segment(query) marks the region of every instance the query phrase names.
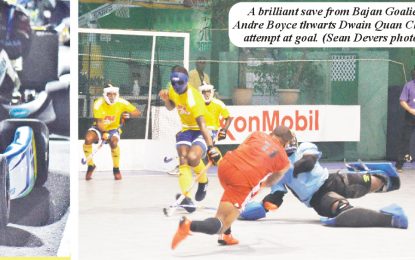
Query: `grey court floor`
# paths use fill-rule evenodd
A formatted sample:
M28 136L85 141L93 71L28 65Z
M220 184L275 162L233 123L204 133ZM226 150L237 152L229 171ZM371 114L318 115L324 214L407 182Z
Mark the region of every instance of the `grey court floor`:
M96 172L92 181L83 181L84 173L80 173L79 184L79 259L84 260L101 259L263 259L358 259L392 259L396 260L415 259L415 170L407 167L400 175L402 184L400 190L388 193L369 194L362 198L351 201L353 205L375 209L379 209L392 203L397 203L403 207L409 218L409 226L407 230L391 228L333 228L322 226L316 213L302 204L291 194L286 197L280 209L275 212L269 213L267 218L255 222L237 221L232 228L234 236L240 240L240 244L235 246L219 246L216 241L218 237L201 234L194 234L182 242L173 252L170 247L172 237L177 228L179 219L184 213L177 212L171 217L164 216L161 209L174 202L174 196L178 189L177 177L161 172L148 172L144 171L124 172L122 181L114 181L111 172ZM208 195L201 205L212 207L216 207L222 191L214 168L209 175L209 184ZM192 219L203 219L214 215L215 211L203 209L187 216ZM258 194L258 199L267 193Z

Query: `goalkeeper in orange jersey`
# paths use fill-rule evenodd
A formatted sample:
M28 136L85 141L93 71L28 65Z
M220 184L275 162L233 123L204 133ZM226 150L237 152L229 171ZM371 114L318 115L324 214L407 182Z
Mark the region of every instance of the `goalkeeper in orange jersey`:
M183 207L189 212L193 212L196 207L191 207L193 204L191 197L186 193L192 184L192 167L196 174L200 174L205 167L202 159L206 153L209 159L216 165L222 157L221 153L214 145L205 121L210 115L206 108L204 100L201 94L196 88L192 87L188 84L189 77L186 68L179 66L174 66L170 76L171 84L168 89L161 90L159 94L160 98L164 101L166 108L169 110L177 109L182 125L182 130L176 134L176 147L179 158L179 183L181 191L186 197L181 204L186 205L190 205L190 207ZM206 189L208 181L206 173L199 177L198 189L195 195L195 200L200 201L206 197Z
M119 97L119 88L115 87L108 83L104 90L103 96L94 101L93 110L94 123L92 127L87 130L83 147L85 158L92 154L92 144L97 143L101 140L110 144L113 163L113 172L115 180L121 180L122 176L119 169L120 153L120 149L117 142L120 140L121 129L120 128L121 122L131 117L138 117L142 114L136 107L126 100ZM90 181L96 166L91 158L87 163L88 167L85 179Z
M227 135L227 131L232 121L229 111L224 103L220 100L214 97L214 92L215 90L213 85L206 84L199 86L199 90L204 98L207 109L212 116L208 118L207 123L208 128L212 130L212 138L218 137L218 141L226 139ZM220 120L222 117L225 121L223 128L220 128Z

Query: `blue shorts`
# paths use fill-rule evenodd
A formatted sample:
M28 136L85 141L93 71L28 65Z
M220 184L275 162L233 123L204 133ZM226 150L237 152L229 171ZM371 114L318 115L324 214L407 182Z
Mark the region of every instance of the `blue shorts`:
M176 148L177 148L181 145L186 145L190 147L190 146L197 145L201 147L203 151L203 157L205 156L207 149L207 145L200 131L201 130L184 130L186 131L181 131L176 134Z
M113 129L108 131L109 135L109 139L111 139L112 136L114 136L118 138L119 141L120 139L120 134L119 129ZM89 128L88 131L92 131L96 133L98 137L98 140L101 140L102 136L102 132L95 126L93 126Z

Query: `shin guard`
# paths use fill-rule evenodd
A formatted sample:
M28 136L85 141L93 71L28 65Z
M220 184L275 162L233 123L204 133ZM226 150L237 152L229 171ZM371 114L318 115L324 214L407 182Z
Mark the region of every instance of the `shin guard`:
M321 218L322 223L329 226L346 227L390 227L392 222L392 216L390 215L384 214L380 212L368 209L360 208L351 208L342 212L334 218Z

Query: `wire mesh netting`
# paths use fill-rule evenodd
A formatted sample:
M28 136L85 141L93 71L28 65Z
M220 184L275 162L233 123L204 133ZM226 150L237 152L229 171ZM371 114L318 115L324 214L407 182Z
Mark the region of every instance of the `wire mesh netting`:
M96 33L81 33L79 37L79 63L80 67L79 72L79 116L87 118L92 116L92 105L94 100L102 95L104 85L109 82L120 88L120 96L134 104L142 113L144 120L152 114L147 112L151 105L160 105L160 101L157 94L163 88L168 86L171 68L176 65L184 66L184 41L182 37L168 37L138 36ZM145 128L150 127L146 125L150 120L146 120ZM154 52L152 55L153 45L155 40ZM158 125L158 120L153 122Z

